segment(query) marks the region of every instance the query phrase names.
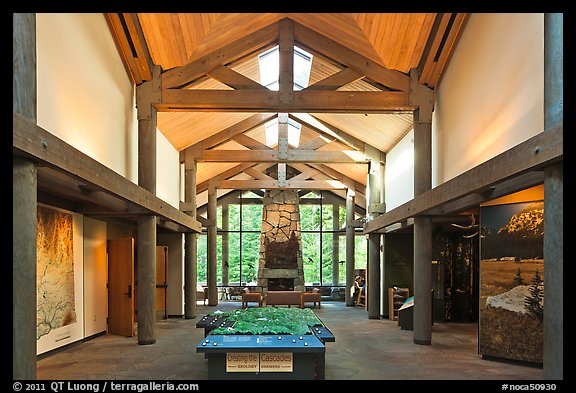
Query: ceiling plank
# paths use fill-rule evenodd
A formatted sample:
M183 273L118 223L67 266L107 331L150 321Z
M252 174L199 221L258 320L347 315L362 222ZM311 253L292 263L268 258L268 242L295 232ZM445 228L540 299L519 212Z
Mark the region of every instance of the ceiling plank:
M317 53L355 70L365 75L369 78L390 88L405 92L409 92L409 79L407 75L398 71L387 68L377 63L333 40L297 23L294 23L294 35L296 42L304 45L306 50Z
M235 136L239 135L269 121L278 115L275 113L260 113L254 115L235 124L192 145L184 149L180 153L180 161L184 163L186 155L193 157L200 151L213 148L231 139Z
M210 53L196 60L182 66L173 68L167 71L162 74L162 85L166 88L177 88L185 85L205 74L219 65L226 65L260 50L264 47L270 45L278 40L279 32L278 23L273 23Z
M424 214L443 205L475 193L480 193L498 184L531 171L537 170L549 164L563 159L563 125L561 124L546 130L463 173L417 196L411 200L375 218L364 226L364 233L371 233L420 214Z

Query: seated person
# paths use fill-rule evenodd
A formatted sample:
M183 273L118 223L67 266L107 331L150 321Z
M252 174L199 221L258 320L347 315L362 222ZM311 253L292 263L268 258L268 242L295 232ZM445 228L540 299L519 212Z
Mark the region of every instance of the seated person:
M362 286L363 284L364 286L363 280L361 276L356 276L353 286L351 288L351 296L353 297L354 301L354 303L356 303L359 291Z

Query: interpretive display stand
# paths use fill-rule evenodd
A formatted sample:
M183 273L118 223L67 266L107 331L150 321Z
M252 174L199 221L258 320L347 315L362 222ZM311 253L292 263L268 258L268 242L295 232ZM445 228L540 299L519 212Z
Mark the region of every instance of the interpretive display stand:
M310 309L285 309L281 311L263 308L242 309L254 315L241 315L238 310L231 314L206 315L197 322L196 327L205 329L205 337L195 350L199 353L203 353L208 362L208 379L233 380L261 379L265 380L308 379L325 379L325 342L335 342L334 336ZM295 313L287 316L293 322L300 314L305 323L297 328L298 334L285 334L289 329L284 329L277 319L279 313ZM263 334L252 334L245 332L250 329L256 331L271 331ZM255 321L254 325L247 327L250 317Z

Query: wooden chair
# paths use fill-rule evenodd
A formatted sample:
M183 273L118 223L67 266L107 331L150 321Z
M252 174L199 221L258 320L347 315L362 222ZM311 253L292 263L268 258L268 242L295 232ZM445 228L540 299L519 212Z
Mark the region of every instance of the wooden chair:
M263 303L263 297L261 292L250 292L249 288L244 288L242 292L242 308L247 308L248 306L248 302L256 302L258 303L258 307L262 307Z
M302 292L301 297L301 308L304 308L305 302L313 302L315 307L317 302L319 310L321 307L321 290L318 288L313 288L311 292Z
M357 298L356 299L356 305L364 306L365 308L366 304L366 294L362 287L360 287Z

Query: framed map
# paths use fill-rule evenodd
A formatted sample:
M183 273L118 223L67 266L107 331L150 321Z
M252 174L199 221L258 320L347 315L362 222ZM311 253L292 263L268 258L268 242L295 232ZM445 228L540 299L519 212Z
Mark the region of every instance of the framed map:
M41 353L78 339L78 327L80 327L80 334L81 339L82 313L82 286L78 279L82 274L82 261L81 236L74 236L80 225L75 225L75 218L73 214L39 205L37 213L37 352ZM75 244L80 245L80 249L75 251Z

